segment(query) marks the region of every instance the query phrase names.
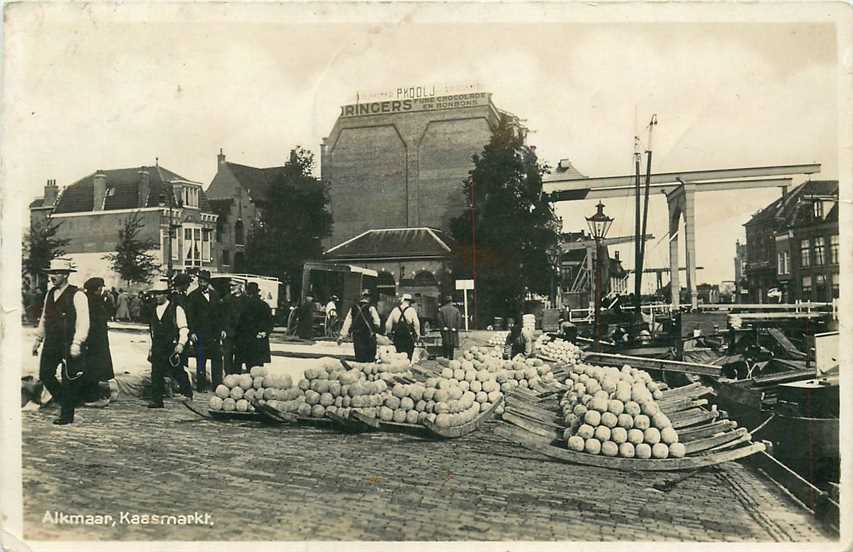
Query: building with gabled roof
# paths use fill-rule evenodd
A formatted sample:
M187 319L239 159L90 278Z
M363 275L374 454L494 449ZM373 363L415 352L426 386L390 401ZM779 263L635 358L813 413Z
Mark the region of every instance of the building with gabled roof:
M827 302L839 296L840 283L839 276L838 181L806 181L759 211L744 225L746 230L746 271L749 301L759 303L768 302L768 292L775 289L781 291L781 302L793 302L797 300Z
M201 268L216 269L216 248L213 235L217 217L212 211L201 184L183 177L156 164L149 166L95 171L60 190L55 180L48 180L43 196L30 203L31 222L48 219L61 224L59 235L70 240L64 250L78 268L75 277L80 283L93 276L103 277L108 286L123 286L119 275L113 272L103 256L115 251L119 231L129 216L138 215L144 225L137 239L153 241L156 245L151 251L165 270L171 254L173 270L179 272ZM168 238L170 211L173 230L171 244ZM174 198L169 201L170 191Z
M227 161L221 148L217 158L217 172L206 191L212 208L219 216L217 228L217 237L221 250L220 270L228 272L243 272L245 267L245 249L249 234L256 221L260 220L261 211L269 205L270 191L275 182L285 174L285 165L261 168Z

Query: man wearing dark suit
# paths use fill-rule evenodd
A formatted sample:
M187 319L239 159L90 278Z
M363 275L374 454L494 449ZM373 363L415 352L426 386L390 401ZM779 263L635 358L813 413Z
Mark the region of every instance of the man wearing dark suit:
M221 300L219 305L222 345L222 351L224 359L224 370L226 375L242 373L242 354L237 339L240 322L245 306L244 286L247 280L237 277L232 277L230 283L230 293Z
M200 270L197 276L198 280L198 287L187 296L186 303L190 329L190 337L195 349L197 377L197 391L204 393L207 389L207 372L206 367L207 359L211 360L211 389L215 389L223 381L222 366L222 353L220 343L220 327L219 296L211 284L210 272L206 270Z
M464 325L464 321L462 316L457 307L453 304L453 300L451 296L446 296L445 303L438 311L438 324L440 328L442 341L442 350L445 357L452 360L454 357L454 351L459 345L459 337L458 332Z

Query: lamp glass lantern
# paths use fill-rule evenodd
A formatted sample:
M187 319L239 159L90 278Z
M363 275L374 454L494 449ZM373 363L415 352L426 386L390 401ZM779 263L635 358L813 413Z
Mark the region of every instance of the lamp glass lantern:
M605 238L612 224L614 219L606 215L603 210L604 208L604 204L600 202L596 205L597 211L592 217L586 217L587 223L593 238L597 241Z

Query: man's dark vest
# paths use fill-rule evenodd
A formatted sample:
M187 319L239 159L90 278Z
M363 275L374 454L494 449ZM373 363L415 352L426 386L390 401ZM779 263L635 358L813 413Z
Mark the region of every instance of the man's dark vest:
M352 305L350 313L352 324L352 333L354 337L364 338L372 336L374 334L374 330L370 321L370 305L367 305L366 311L362 309L359 305Z
M165 348L173 346L177 339L178 335L178 329L176 321L176 303L170 300L169 304L165 310L161 319L157 319L156 307L151 317L150 324L151 335L154 348Z
M54 297L54 288L48 291L44 314L45 326L45 337L48 345L53 344L63 344L67 346L73 341L77 315L73 302L74 294L79 290L76 286L68 285L55 302Z

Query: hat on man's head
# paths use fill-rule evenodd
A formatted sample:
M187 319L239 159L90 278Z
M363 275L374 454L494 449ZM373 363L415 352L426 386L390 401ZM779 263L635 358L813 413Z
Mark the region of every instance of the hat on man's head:
M180 287L189 286L191 282L191 278L188 274L184 273L177 273L173 278L172 282L175 287Z
M169 291L168 278L158 278L153 282L151 286L147 291L149 293L165 293Z
M46 272L51 273L65 273L76 272L76 268L70 258L55 258L50 261L50 265L46 270Z
M89 292L94 292L100 287L105 287L105 282L103 278L97 277L92 277L87 280L84 284L84 289Z
M412 295L409 293L404 293L401 298L401 301L407 301L411 302L412 300Z
M444 297L446 303L452 303L453 301L453 297L450 295L448 295Z
M198 280L202 280L210 281L211 277L211 275L209 271L204 269L198 271L197 276Z
M257 283L257 282L252 281L247 284L246 289L247 293L253 294L257 294L259 291L259 287Z

